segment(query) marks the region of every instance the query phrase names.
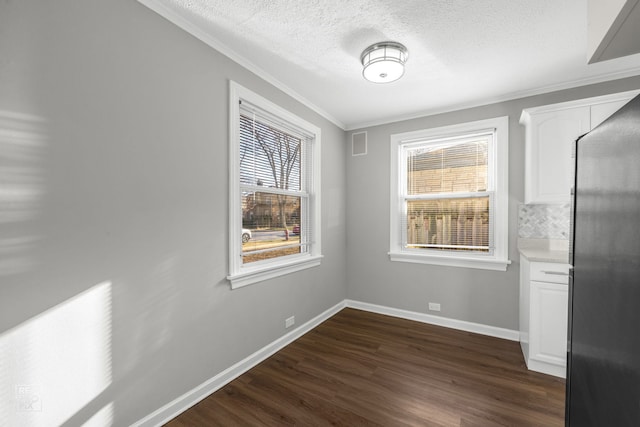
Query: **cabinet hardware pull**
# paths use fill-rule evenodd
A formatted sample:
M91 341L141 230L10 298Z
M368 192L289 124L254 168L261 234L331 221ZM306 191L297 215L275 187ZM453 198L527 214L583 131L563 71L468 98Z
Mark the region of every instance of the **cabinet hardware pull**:
M568 272L550 271L542 271L542 273L551 275L555 275L568 276Z

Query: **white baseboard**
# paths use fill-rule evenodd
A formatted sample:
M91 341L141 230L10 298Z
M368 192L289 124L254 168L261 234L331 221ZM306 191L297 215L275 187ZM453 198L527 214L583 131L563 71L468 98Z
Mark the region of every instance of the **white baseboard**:
M263 361L337 313L347 307L391 316L480 334L515 341L519 341L519 332L502 328L415 312L346 299L339 303L287 334L269 344L251 355L165 405L132 425L134 427L150 427L161 426Z
M566 378L566 365L561 365L554 363L550 363L543 361L535 360L530 357L527 361L527 368L530 370L562 378Z
M515 341L519 341L519 331L470 322L422 313L399 309L378 305L351 300L346 299L345 303L347 307L400 318L426 323L479 334Z
M160 408L132 425L134 427L142 427L161 426L233 380L316 327L346 307L344 300L294 330L271 343L191 390Z

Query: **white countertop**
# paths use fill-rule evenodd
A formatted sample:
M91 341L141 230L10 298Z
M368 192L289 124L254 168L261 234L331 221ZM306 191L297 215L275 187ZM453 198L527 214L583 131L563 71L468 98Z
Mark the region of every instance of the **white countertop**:
M569 244L568 240L552 239L538 239L518 238L518 249L521 255L525 256L529 261L538 262L568 263L568 254Z

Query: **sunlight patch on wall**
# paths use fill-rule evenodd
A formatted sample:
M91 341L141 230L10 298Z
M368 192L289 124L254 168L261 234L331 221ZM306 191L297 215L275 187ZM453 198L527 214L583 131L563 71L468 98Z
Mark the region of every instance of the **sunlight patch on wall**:
M31 267L32 261L28 254L39 239L28 233L29 228L22 225L38 216L40 204L44 190L42 164L46 140L45 121L38 117L0 110L0 277L16 274L26 271Z
M111 282L102 282L86 291L5 332L0 335L0 425L23 426L50 426L62 424L98 396L112 383L111 341L112 337L112 295ZM107 405L91 417L92 425L109 425L97 422L112 419L113 405Z

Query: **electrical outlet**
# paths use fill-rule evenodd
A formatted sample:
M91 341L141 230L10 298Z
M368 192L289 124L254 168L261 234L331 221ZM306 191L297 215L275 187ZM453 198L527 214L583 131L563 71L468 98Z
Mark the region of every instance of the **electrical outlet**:
M435 303L429 302L428 306L430 311L441 311L441 307L439 303Z
M289 328L295 324L295 316L291 316L285 320L285 328Z

